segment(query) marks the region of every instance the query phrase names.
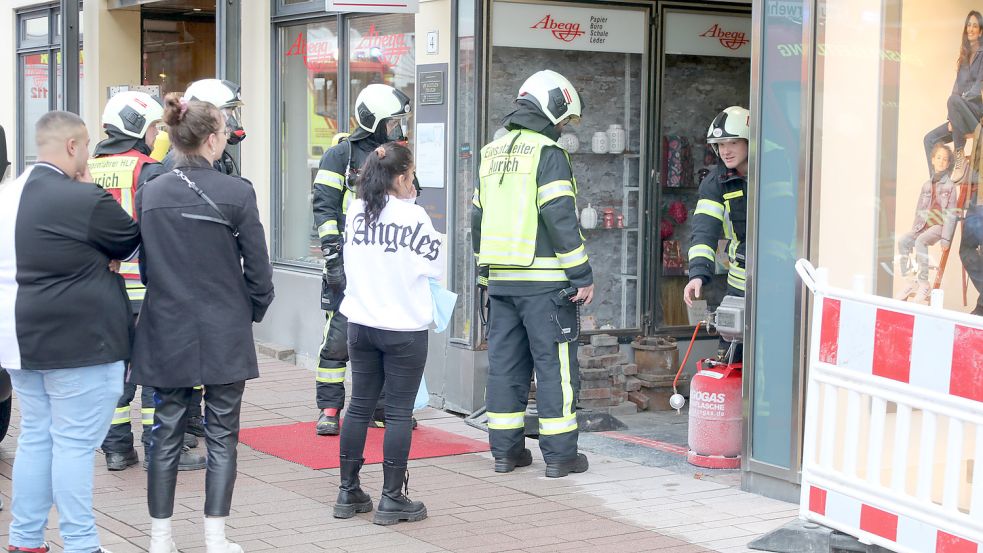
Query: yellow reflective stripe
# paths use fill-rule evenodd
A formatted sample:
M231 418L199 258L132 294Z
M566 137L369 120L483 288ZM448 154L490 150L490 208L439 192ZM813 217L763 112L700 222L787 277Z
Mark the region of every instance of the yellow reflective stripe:
M732 263L729 268L729 274L734 276L738 278L746 280L746 270Z
M478 284L478 285L486 287L488 286L488 277L479 276L477 280Z
M339 235L338 224L337 220L329 220L324 223L318 227L318 231L319 239L329 235Z
M121 262L119 271L122 273L139 274L139 264L134 262Z
M481 205L479 195L479 190L475 189L473 194L472 203L475 207L481 208Z
M536 257L531 265L526 266L522 266L522 269L557 269L561 268L560 260L555 257ZM516 267L506 265L492 264L489 268L499 270L514 270Z
M736 278L732 275L728 275L728 285L729 285L741 291L746 291L746 281L742 279Z
M504 413L496 413L488 411L488 429L499 430L520 429L525 427L524 412Z
M552 200L562 196L568 196L575 197L573 186L569 181L554 181L538 188L537 197L537 202L540 207Z
M334 368L317 367L316 380L317 382L336 383L344 382L345 378L346 367Z
M701 244L697 244L690 248L688 254L688 259L691 261L698 258L705 258L711 261L715 261L715 250L709 246Z
M141 413L142 425L152 425L154 421L154 416L155 408L142 408Z
M724 205L709 199L700 199L697 203L697 205L693 215L705 214L721 221L724 221Z
M567 417L573 413L573 397L574 395L571 380L569 354L569 346L568 342L558 343L558 356L560 364L560 381L563 400L563 404L561 413L563 417Z
M116 408L114 412L114 416L111 422L112 425L122 424L126 424L130 422L130 407L128 406Z
M335 312L333 311L326 311L326 323L323 329L322 337L322 341L318 351L322 351L326 345L330 324Z
M556 253L561 268L572 268L587 262L588 260L588 256L584 244L572 251L567 253Z
M489 281L520 281L543 282L558 282L567 281L566 273L562 270L528 270L524 271L518 270L501 270L489 269Z
M340 191L344 189L344 176L334 172L326 170L319 170L316 175L314 182L315 185L319 184L334 188Z
M507 236L502 236L487 234L482 234L482 242L486 241L503 242L507 244L518 243L531 245L535 245L536 241L533 239L529 239Z
M570 432L578 429L576 413L572 413L563 417L555 418L539 418L540 435L555 435Z
M723 194L723 199L728 200L738 198L744 196L743 191L739 190L737 191L731 192Z
M203 388L202 384L197 386L194 386L193 389L198 390L202 390Z
M353 199L353 195L351 190L346 189L343 197L342 214L346 214Z
M146 296L146 288L141 286L139 287L131 287L127 286L126 290L128 296L131 301L143 301Z

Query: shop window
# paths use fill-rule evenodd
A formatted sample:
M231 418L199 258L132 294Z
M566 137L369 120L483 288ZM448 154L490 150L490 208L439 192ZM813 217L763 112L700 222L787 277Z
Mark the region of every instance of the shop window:
M411 14L389 14L354 18L349 19L348 28L349 64L348 68L349 82L349 112L352 116L349 128L358 128L353 116L355 101L359 93L369 84L386 84L398 89L413 99L415 95L415 17ZM412 142L413 118L412 114L405 121L404 133Z
M373 16L333 16L302 24L284 24L278 27L277 56L277 93L278 149L274 209L273 253L275 261L314 268L324 262L312 214L313 181L322 156L333 144L338 132L351 132L357 126L352 116L354 100L367 84L379 83L394 86L412 98L415 94L415 70L414 15L386 15ZM405 133L412 139L413 117L406 121ZM347 74L348 85L341 84Z
M346 127L339 128L339 45L336 20L332 18L315 23L280 27L279 35L278 115L279 127L279 194L275 203L277 228L274 254L279 261L315 265L322 262L320 243L314 224L312 209L313 180L324 152L332 146L335 135Z
M62 66L60 47L60 18L57 8L48 8L18 14L19 39L17 44L18 66L18 89L17 172L21 171L27 166L36 162L37 156L34 127L39 118L49 111L63 109L64 104L61 96ZM79 83L80 105L84 105L83 89L84 83L84 56L80 33L79 56Z
M657 231L660 247L652 254L661 261L655 267L659 301L656 314L656 327L661 328L696 324L708 309L715 309L727 292L728 259L725 240L722 232L716 245L716 274L702 290L701 297L690 310L683 301L683 290L688 281L688 255L693 229L692 220L698 199L701 180L721 162L706 141L707 129L715 116L729 106L749 107L750 59L750 15L667 10L662 17L665 40L661 85L662 90L661 129L660 141L656 146L660 155L660 195L657 202ZM715 34L736 38L733 42L720 41Z
M496 2L492 8L492 45L487 92L487 118L482 144L492 141L501 130L501 120L515 109L516 94L523 81L537 70L549 68L567 77L578 91L585 107L580 125L567 125L558 143L568 151L578 188L578 209L594 213L595 217L582 217L582 229L597 291L593 303L581 309L583 331L639 331L641 327L642 236L645 230L642 209L647 178L641 168L648 163L645 150L648 116L646 75L647 13L638 9L604 8L568 3L551 5Z
M823 0L817 12L815 146L813 172L819 214L812 227L818 234L816 259L819 266L829 267L832 284L850 288L856 274L863 278L868 292L926 304L932 289L943 289L945 309L982 314L983 260L979 245L983 237L983 197L978 190L983 157L981 78L983 70L980 30L983 24L978 5L970 1L946 0L933 3L861 0ZM787 56L800 56L796 43L784 45Z

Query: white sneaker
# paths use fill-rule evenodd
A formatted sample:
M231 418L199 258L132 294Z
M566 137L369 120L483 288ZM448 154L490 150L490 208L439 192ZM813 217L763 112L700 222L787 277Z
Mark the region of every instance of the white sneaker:
M205 517L204 522L206 553L244 553L242 547L234 543L227 540L225 536L225 517Z

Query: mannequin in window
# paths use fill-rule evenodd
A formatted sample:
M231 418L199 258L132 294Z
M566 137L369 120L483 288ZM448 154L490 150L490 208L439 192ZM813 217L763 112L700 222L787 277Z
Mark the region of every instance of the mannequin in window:
M932 153L935 143L952 141L955 151L954 165L950 176L955 183L961 181L965 175L969 151L972 147L972 135L983 114L983 99L980 94L983 89L983 54L980 50L980 38L983 27L983 14L974 10L967 15L964 26L957 64L957 75L947 103L947 121L924 136L924 144L930 172L932 175Z
M940 242L944 252L950 247L957 219L957 188L951 177L953 158L952 150L942 144L936 144L931 151L932 177L923 184L916 207L914 220L910 231L899 238L898 248L901 259L901 274L907 274L910 270L910 255L914 249L916 274L914 279L903 290L898 299L906 300L913 296L915 302L927 303L931 289L928 281L929 265L928 247Z

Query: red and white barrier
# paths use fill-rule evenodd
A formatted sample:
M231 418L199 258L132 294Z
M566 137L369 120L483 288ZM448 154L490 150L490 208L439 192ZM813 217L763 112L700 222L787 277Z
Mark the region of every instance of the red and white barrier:
M983 318L827 286L825 271L816 271L806 260L800 260L795 267L814 294L803 460L801 516L895 551L917 553L983 553ZM941 291L934 291L933 305L941 307Z

